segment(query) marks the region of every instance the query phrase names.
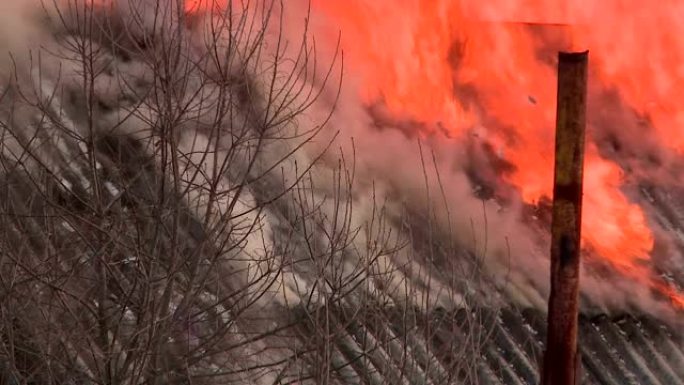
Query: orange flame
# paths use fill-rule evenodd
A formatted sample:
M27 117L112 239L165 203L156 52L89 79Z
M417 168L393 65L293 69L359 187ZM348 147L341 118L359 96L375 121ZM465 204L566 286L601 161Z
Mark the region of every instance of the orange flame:
M315 0L313 4L342 29L346 61L363 88L363 97L368 103L382 99L392 113L431 124L440 123L454 135L462 134L469 126L480 125L487 138L516 169L505 178L518 187L524 200L533 203L552 193L556 82L556 74L551 57L540 57L540 41L523 22L563 25L563 35L554 49L589 48L593 67L597 68L599 81L607 87L617 89L626 102L653 123L655 133L668 145L677 150L684 150L684 130L675 129L684 122L684 67L684 39L677 39L684 30L681 22L684 6L682 1L666 0L645 7L639 0L609 0L600 2L549 0L403 0L391 1L349 0L344 2ZM583 245L593 250L625 276L640 282L668 297L677 308L684 308L684 296L654 277L649 257L655 241L641 207L630 202L620 189L623 172L618 165L602 157L594 143L588 143L586 162L583 226ZM470 108L468 98L476 98L478 108Z
M555 68L539 56L539 43L524 22L563 26L563 36L555 50L581 47L591 50L592 65L604 86L619 90L621 96L635 111L649 118L662 143L678 151L684 151L684 131L676 128L684 122L684 107L678 106L684 98L684 40L676 38L683 32L681 17L684 13L684 3L676 0L663 0L645 10L640 0L567 1L563 0L351 0L345 1L313 0L313 5L327 14L334 25L342 28L346 62L353 68L352 77L363 85L361 97L369 103L381 100L392 114L444 127L454 136L462 135L469 126L480 125L485 136L516 169L505 178L519 189L524 200L533 203L552 194L555 110ZM684 310L684 296L666 282L655 278L649 263L654 240L642 210L621 192L622 171L618 165L601 157L594 143L588 143L586 158L584 210L583 215L583 245L593 250L626 277L641 283L667 297L676 308ZM184 0L187 14L216 12L226 8L229 0ZM476 98L479 109L469 108L468 97ZM107 0L85 0L96 5L106 4ZM470 90L470 96L456 97Z

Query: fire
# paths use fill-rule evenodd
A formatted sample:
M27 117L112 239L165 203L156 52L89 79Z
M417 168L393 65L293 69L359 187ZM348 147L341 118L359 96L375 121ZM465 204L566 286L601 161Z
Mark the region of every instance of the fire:
M515 166L515 170L503 177L518 188L524 200L533 204L552 193L556 79L552 57L543 55L544 42L530 30L530 23L553 26L562 33L552 39L552 53L562 49L577 48L590 49L594 82L601 82L606 89L616 89L627 104L652 123L652 131L667 147L684 152L684 130L677 129L684 121L684 107L679 106L684 97L684 40L676 38L683 32L684 1L663 0L645 9L640 0L568 1L560 0L349 0L345 1L313 0L313 7L327 15L331 24L342 29L346 64L353 70L346 74L363 86L361 97L368 103L382 102L393 115L422 122L428 127L443 127L454 138L476 125L504 159ZM621 192L622 171L619 165L601 156L596 145L590 142L587 147L583 223L583 246L602 258L618 272L663 294L678 308L684 309L684 296L668 284L655 278L649 263L654 240L642 210ZM184 0L186 14L209 13L226 9L230 0ZM104 4L107 0L87 0L94 4Z
M656 135L662 140L662 144L680 152L684 151L684 133L680 128L684 122L684 108L681 103L684 93L684 42L681 38L684 27L680 20L684 12L684 2L672 0L659 1L645 8L641 2L633 0L608 0L601 6L608 17L602 17L601 22L580 24L576 28L577 41L582 41L595 53L593 59L596 63L600 78L605 85L619 90L622 98L636 111L651 122Z
M587 48L591 51L592 82L601 82L606 89L615 89L629 106L653 123L652 134L662 138L663 145L684 152L684 107L679 106L684 98L684 40L680 39L684 6L681 1L665 0L647 8L638 0L610 0L601 2L548 0L409 0L391 1L349 0L344 2L315 0L314 7L324 12L342 30L346 63L363 88L363 98L368 102L383 101L393 114L423 122L427 126L442 125L454 136L462 135L468 128L477 124L504 159L515 165L515 171L503 177L518 188L524 200L533 204L552 193L556 79L553 56L543 56L544 43L527 23L554 25L561 33L553 39L552 54L562 49ZM684 308L684 296L655 277L649 256L655 242L643 210L627 198L621 190L623 174L619 165L601 156L596 145L590 142L587 147L583 225L583 246L601 257L617 271L660 292L679 308Z
M353 42L345 46L345 56L353 60L354 72L349 75L366 85L363 97L368 103L382 99L389 111L395 115L427 121L438 122L454 131L472 121L471 117L453 96L452 84L453 80L452 68L447 58L450 46L456 37L446 16L443 2L435 1L402 1L394 7L383 1L321 1L313 2L331 15L334 23L342 26L344 41Z

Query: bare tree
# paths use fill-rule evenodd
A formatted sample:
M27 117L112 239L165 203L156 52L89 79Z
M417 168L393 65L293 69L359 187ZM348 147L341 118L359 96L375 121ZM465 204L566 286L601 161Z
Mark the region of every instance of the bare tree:
M472 359L485 336L471 333L472 323L482 317L471 311L461 288L478 278L477 261L465 265L450 257L462 251L433 225L435 208L429 205L423 213L389 211L373 188L356 188L354 155L335 151L332 128L321 134L328 119L302 124L308 110L326 92L340 88L341 60L321 71L313 38L305 32L299 41L285 39L282 4L272 0L228 1L226 7L187 11L183 1L56 1L37 8L34 17L45 25L45 38L29 59L17 62L0 101L2 211L0 217L0 295L2 307L0 355L8 381L19 384L318 383L444 383L471 377ZM437 351L428 341L434 340L434 322L447 322L435 308L460 309L461 318ZM313 139L326 141L325 154L303 151Z

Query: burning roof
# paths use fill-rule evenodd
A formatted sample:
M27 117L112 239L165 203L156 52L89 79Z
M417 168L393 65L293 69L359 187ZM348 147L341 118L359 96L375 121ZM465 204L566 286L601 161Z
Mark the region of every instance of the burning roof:
M664 231L645 212L643 198L629 192L630 188L666 176L660 173L666 164L634 165L639 157L652 156L676 164L679 160L677 104L683 48L677 39L681 6L676 2L664 2L644 8L640 2L607 1L598 5L585 2L531 1L516 2L436 1L406 1L395 4L360 1L346 2L314 2L314 7L330 18L331 28L341 28L350 74L361 79L361 96L364 101L382 100L391 114L423 123L427 127L416 130L416 135L429 135L437 126L446 128L452 138L466 138L474 132L495 149L494 155L513 166L499 177L517 188L524 202L535 204L551 195L555 101L555 53L567 49L589 49L592 54L591 92L589 107L589 138L585 177L583 242L588 258L598 258L638 284L648 286L671 298L675 306L681 306L682 300L677 289L658 280L659 269L653 261L654 233ZM607 148L602 139L609 135L624 148L617 152ZM619 108L609 109L607 99L616 93L622 102ZM623 130L625 125L641 124L640 130ZM678 184L672 177L666 183Z
M676 31L678 4L665 1L636 13L637 2L606 1L592 9L578 2L560 7L551 2L379 1L290 1L283 7L271 1L57 1L49 12L28 0L21 3L41 17L25 16L33 29L4 34L0 43L14 53L0 61L4 92L0 100L2 225L0 241L3 309L9 309L3 323L0 359L12 379L35 382L208 383L450 383L534 384L548 285L548 198L551 187L555 87L553 58L558 48L579 47L591 49L590 136L586 177L582 327L585 379L590 383L679 383L684 357L675 327L681 307L683 208L677 126L678 42L662 30ZM13 54L22 47L33 48L32 55ZM9 30L13 13L0 14ZM658 53L645 56L644 46Z

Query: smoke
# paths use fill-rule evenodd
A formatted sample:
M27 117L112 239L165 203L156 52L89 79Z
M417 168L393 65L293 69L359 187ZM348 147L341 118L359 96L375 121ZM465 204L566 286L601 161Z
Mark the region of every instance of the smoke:
M504 176L509 164L495 141L490 141L494 123L473 113L461 135L443 135L453 113L447 113L428 122L397 114L392 100L368 102L365 76L361 76L338 44L338 26L330 16L301 0L288 2L284 8L236 9L234 30L265 20L271 20L265 36L255 32L238 37L237 55L223 68L211 60L201 64L207 75L231 78L230 93L236 96L227 123L234 130L217 139L210 128L216 108L196 106L195 121L178 125L179 150L183 156L183 178L188 186L212 184L210 165L227 158L230 167L218 183L220 191L230 191L219 199L219 214L232 211L246 231L234 236L245 239L237 269L264 276L285 264L285 234L293 232L292 210L304 206L315 225L311 229L318 247L339 256L341 274L353 281L368 280L368 290L392 303L411 302L419 306L462 306L464 298L472 294L469 281L477 281L476 296L543 308L549 289L548 218L543 209L530 206ZM150 64L106 56L96 63L106 70L93 87L102 108L94 112L100 132L117 132L148 141L159 117L150 105L136 100L157 80ZM42 4L27 0L0 4L0 76L9 77L16 62L31 63L27 48L60 49L47 29L40 27ZM613 272L584 268L582 279L586 310L619 311L634 308L651 314L668 315L672 311L667 303L654 297L651 288ZM141 39L171 31L181 21L171 6L160 29L154 21L153 2L111 1L115 22L108 27L123 31L120 45L135 48ZM641 170L633 176L657 183L673 183L671 170L679 169L676 156L658 153L659 143L621 142L622 167ZM260 300L265 307L272 301L291 306L315 291L326 292L310 279L318 267L314 261L271 277L270 294ZM53 58L40 64L51 86L60 85L60 93L80 89L76 61ZM595 114L589 124L602 129L592 131L604 156L615 131L641 129L621 113ZM179 45L203 57L211 27L226 21L209 18L190 21L192 33ZM306 113L275 124L277 135L258 141L258 134L270 112L269 106L282 105L292 113L307 105ZM218 216L208 209L211 198L201 189L190 189L186 200L199 218ZM67 111L74 130L82 130L85 115L78 111L81 102L72 100L54 108ZM205 87L206 78L189 71L185 88L187 95ZM230 146L235 136L260 146L257 157L252 144L237 148ZM204 105L215 105L219 94L210 90L200 97ZM464 265L455 288L453 277L442 270ZM467 102L477 104L479 114L487 114L487 105L471 94ZM286 93L268 95L275 81L276 89L301 89L296 96ZM643 167L640 155L651 154L657 158L652 168ZM264 51L250 57L250 48L260 44L266 42ZM239 192L234 192L246 178L258 180ZM341 241L333 235L347 232L355 235ZM282 55L289 58L274 68L275 58ZM260 203L277 201L264 209ZM215 47L222 55L227 46ZM203 156L211 148L220 150ZM615 101L614 109L625 108ZM152 143L145 144L152 154Z
M8 81L13 69L17 66L21 67L26 65L30 62L31 56L31 51L39 47L40 43L46 39L45 31L41 30L39 20L40 2L37 0L17 0L19 1L3 2L0 6L0 34L0 74L5 82Z
M343 153L354 154L358 201L368 200L368 185L385 193L391 214L398 217L407 210L433 220L434 233L445 234L472 255L481 255L491 282L516 303L544 308L549 289L548 239L549 217L531 215L531 206L522 200L520 195L505 182L495 156L490 156L487 137L477 134L487 129L476 122L463 134L448 139L432 122L413 121L387 110L378 115L378 105L368 103L365 75L360 76L354 63L345 62L343 87L337 98L331 95L315 105L321 117L334 103L334 112L326 128L335 134ZM591 89L590 103L602 106L592 109L588 124L591 139L598 141L600 154L619 163L632 179L617 176L609 165L601 175L601 163L597 163L587 179L588 188L598 192L584 197L590 207L605 205L612 199L602 195L605 187L593 187L611 184L618 192L624 182L628 199L625 204L634 206L629 200L645 205L640 190L631 188L646 180L664 187L672 184L672 171L677 169L675 156L659 152L661 147L657 141L647 138L629 143L623 141L620 154L608 154L606 144L612 132L620 131L619 138L639 138L637 131L641 129L629 115L630 110L610 103L610 95ZM633 310L672 319L675 311L646 281L612 271L590 247L585 254L585 262L582 271L582 289L585 311L617 312ZM333 57L338 47L336 19L314 7L314 13L308 17L311 35L316 37L318 57ZM669 240L672 236L657 223L650 208L647 212L648 224L657 236L658 248L652 252L654 264L662 267L662 259L669 260L676 254ZM306 15L306 7L299 2L299 7L289 3L284 18L290 28ZM496 123L486 119L487 103L477 106L485 117L480 122ZM634 225L635 236L641 236L638 223L623 223L624 227ZM300 36L302 30L290 29L287 36ZM600 221L590 213L586 218L600 226ZM477 98L469 97L462 102L479 103ZM398 66L404 65L404 57L397 57ZM421 132L437 131L434 135L422 136ZM342 29L342 47L354 49L345 43ZM587 234L596 238L599 245L601 235ZM357 213L361 222L367 213ZM652 167L644 167L642 162L650 162ZM397 45L401 37L388 44ZM624 133L625 128L635 134Z
M451 242L469 253L446 255L446 259L468 259L471 264L477 259L484 261L491 279L497 287L506 288L517 298L526 304L541 305L542 293L547 290L548 284L544 274L548 269L548 261L543 256L543 244L531 229L522 225L522 203L518 197L512 197L505 207L494 199L478 197L468 171L474 168L485 169L492 166L472 158L467 144L457 139L447 139L442 136L422 137L401 129L401 119L395 122L380 122L374 114L374 109L361 99L360 78L346 65L341 90L329 86L327 91L309 111L309 115L324 117L330 110L334 111L327 123L324 134L335 135L335 145L349 160L353 157L355 181L354 192L356 201L355 222L362 223L369 221L372 214L372 200L387 202L384 207L392 218L406 217L414 226L425 227L432 226L434 242L447 244ZM323 15L314 13L309 19L310 34L316 39L318 64L324 69L330 65L329 58L335 57L337 48L334 29ZM288 37L294 39L302 34L303 17L306 13L306 5L299 1L299 8L292 2L285 7ZM331 165L335 165L339 153L333 150L325 160ZM310 155L320 150L327 140L316 140L320 145L309 149ZM411 250L408 260L419 261L421 257L416 250ZM336 70L342 66L342 60L337 59ZM401 234L402 230L397 228L393 231Z

